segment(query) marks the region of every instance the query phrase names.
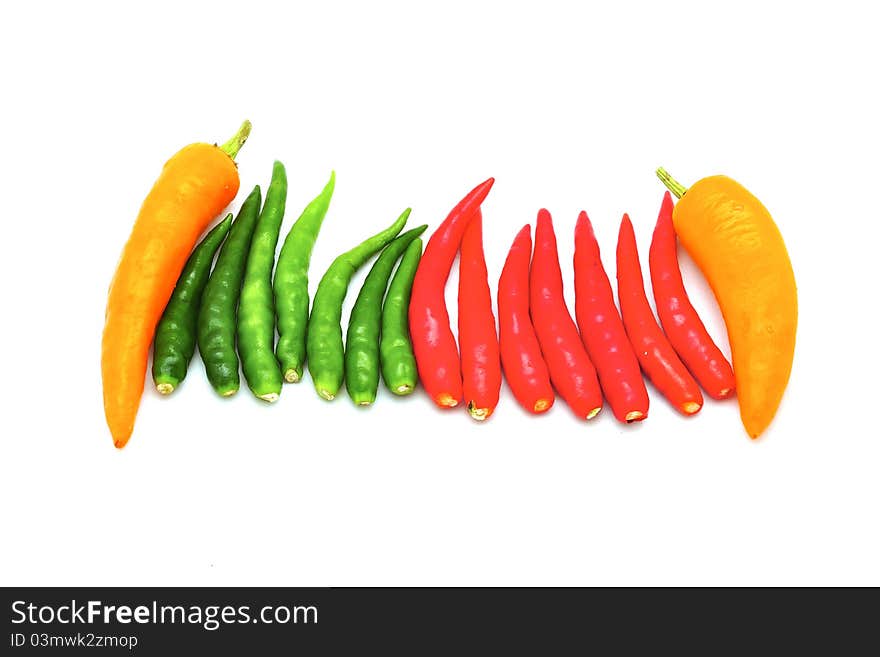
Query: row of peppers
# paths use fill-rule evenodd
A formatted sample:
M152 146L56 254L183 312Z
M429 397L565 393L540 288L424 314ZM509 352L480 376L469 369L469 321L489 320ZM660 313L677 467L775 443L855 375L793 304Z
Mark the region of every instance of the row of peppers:
M617 263L619 314L589 218L582 211L575 226L575 320L566 307L552 219L546 209L538 212L534 249L528 224L515 236L498 284L498 332L483 251L481 206L495 181L490 178L464 197L430 238L414 277L408 313L412 346L423 386L437 406L450 409L464 402L472 418L488 419L498 402L503 372L518 403L534 414L549 410L557 392L581 419L596 417L606 398L616 418L625 423L647 418L649 399L642 372L681 413L691 416L702 408L701 386L712 398L723 399L738 391L742 419L749 436L758 437L775 414L790 375L797 318L796 290L790 261L779 231L763 205L738 183L722 175L703 179L687 191L661 169L657 173L681 202L674 206L669 192L665 195L650 249L651 278L661 329L647 301L632 224L625 214L618 234ZM187 146L170 159L142 207L111 285L102 344L102 371L105 413L117 448L124 446L131 435L142 392L149 350L156 328L199 235L238 192L239 180L234 158L251 131L247 121L234 138L220 146L199 143ZM684 290L676 253L676 234L705 274L717 297L727 325L733 359L732 368L705 329ZM456 255L460 254L458 346L451 329L445 299L445 286Z
M650 249L651 278L662 329L657 323L646 296L633 227L626 213L621 221L617 248L618 310L588 213L578 215L574 235L575 320L571 317L563 296L563 282L551 214L545 209L538 211L534 251L528 223L518 232L509 251L497 286L498 332L493 312L482 243L482 215L479 206L494 181L490 179L473 190L456 208L430 240L415 279L410 307L410 328L422 384L436 404L443 408L455 407L465 399L469 413L477 420L489 418L499 401L502 371L517 401L530 413L544 413L554 404L556 390L580 419L592 419L602 410L604 397L618 421L629 423L647 419L649 399L642 372L679 412L689 416L698 412L704 404L700 386L714 399L730 398L736 386L732 368L706 330L686 294L679 268L672 220L673 202L668 191L664 197ZM445 305L444 288L456 252L460 253L458 306L460 361Z
M706 177L687 190L662 168L656 174L681 201L675 206L669 191L665 194L651 243L649 265L659 325L647 300L632 223L625 213L620 224L616 254L619 313L591 223L585 211L578 216L574 234L575 321L566 306L551 213L539 210L533 251L529 224L518 233L506 260L498 286L499 333L497 339L482 250L480 205L494 182L488 179L465 197L430 240L415 279L409 313L411 331L422 384L437 405L446 409L466 400L468 410L477 420L489 417L498 401L502 370L516 398L528 412L543 413L554 403L554 389L583 420L597 416L606 399L618 421L629 423L646 419L650 402L642 374L685 416L699 412L703 402L700 386L715 400L738 396L742 421L749 436L756 439L773 420L787 385L793 361L797 321L797 292L792 266L779 229L762 203L740 184L726 176ZM684 288L677 258L677 236L705 275L721 307L734 360L732 368L706 330ZM446 312L443 291L455 253L460 247L459 320L460 362Z

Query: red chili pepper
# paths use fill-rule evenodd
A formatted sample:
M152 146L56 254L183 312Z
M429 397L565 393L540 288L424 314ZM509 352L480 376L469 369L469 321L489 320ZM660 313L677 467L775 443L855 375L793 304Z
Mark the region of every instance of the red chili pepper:
M648 416L649 399L636 356L628 339L622 321L615 305L611 285L601 262L600 249L587 213L582 211L578 217L575 230L574 276L575 283L576 316L580 334L589 355L596 368L601 388L618 421L629 423L643 420Z
M526 225L518 233L510 249L499 279L498 290L499 336L501 359L505 377L516 399L530 413L544 413L554 404L554 394L548 369L543 357L529 312L529 270L532 247L530 226Z
M454 337L450 328L445 299L445 285L467 224L476 216L476 212L492 187L495 179L489 178L464 197L432 235L421 259L414 278L409 309L410 331L420 379L425 389L436 404L442 408L455 407L462 399L461 365Z
M642 369L654 385L675 408L686 415L696 414L702 406L703 400L698 384L679 358L658 324L650 307L645 291L635 236L629 216L624 214L620 226L617 248L617 265L618 297L623 322Z
M540 346L549 370L552 384L578 417L590 419L596 416L602 408L602 395L596 373L566 306L563 294L563 285L551 215L543 208L538 214L535 238L535 246L530 275L530 311Z
M482 215L478 208L475 218L467 225L461 244L458 307L459 342L464 396L469 414L475 419L482 421L491 416L499 400L501 381L501 367L496 322L493 312L482 238Z
M735 391L735 381L732 368L710 336L691 303L683 285L677 255L676 238L672 221L673 205L671 195L667 192L664 196L649 252L650 271L656 308L660 322L671 344L681 359L706 392L715 399L725 399Z

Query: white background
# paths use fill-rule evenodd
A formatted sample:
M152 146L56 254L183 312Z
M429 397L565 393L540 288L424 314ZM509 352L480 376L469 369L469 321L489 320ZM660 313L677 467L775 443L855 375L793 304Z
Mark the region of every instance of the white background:
M878 513L877 348L878 126L876 25L861 3L595 3L451 3L375 3L144 3L6 3L0 11L2 114L2 454L0 458L0 582L7 585L325 585L880 584ZM711 402L693 420L680 417L653 391L649 420L624 428L607 412L590 424L578 422L560 400L547 416L534 418L521 411L506 390L494 418L480 426L461 412L439 412L421 392L403 401L383 393L373 409L359 410L343 395L331 404L318 399L309 381L288 388L271 408L243 392L229 402L215 397L196 358L183 388L166 400L147 387L132 441L122 452L113 448L102 413L99 353L106 289L141 201L167 158L188 142L225 140L246 117L255 127L239 158L243 197L254 184L267 185L273 159L284 161L291 181L285 230L336 169L337 190L312 259L312 290L334 256L413 206L412 222L437 226L464 193L491 174L498 182L484 206L487 259L493 288L513 235L545 205L554 215L570 304L572 231L578 209L589 210L611 275L619 215L631 213L644 259L663 190L653 171L661 164L686 184L713 173L731 174L764 201L785 235L799 284L800 324L792 381L774 423L760 441L750 442L740 425L736 404ZM685 281L712 334L728 349L718 310L698 272L683 255ZM455 274L447 295L454 310Z

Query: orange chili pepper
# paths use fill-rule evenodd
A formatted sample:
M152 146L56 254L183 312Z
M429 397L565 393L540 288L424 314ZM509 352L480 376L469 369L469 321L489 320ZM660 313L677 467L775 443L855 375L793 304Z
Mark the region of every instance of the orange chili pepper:
M728 177L719 175L703 178L687 190L661 168L656 172L672 193L681 198L673 212L673 224L682 244L705 275L719 303L727 328L742 422L748 434L755 439L765 430L775 415L788 382L793 360L798 312L796 284L791 262L779 229L762 203L740 184Z
M251 125L247 120L236 135L222 146L198 142L185 147L169 160L143 203L111 283L108 298L102 342L102 372L105 415L116 448L124 447L131 436L144 385L149 349L157 324L192 248L209 223L233 200L239 188L239 175L233 159L249 134Z

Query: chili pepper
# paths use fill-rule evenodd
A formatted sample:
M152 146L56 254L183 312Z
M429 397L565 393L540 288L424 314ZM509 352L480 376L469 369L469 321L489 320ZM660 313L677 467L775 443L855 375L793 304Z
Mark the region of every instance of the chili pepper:
M388 244L403 228L412 210L408 207L392 225L339 256L331 264L319 283L314 299L309 320L307 336L307 364L317 393L325 400L333 400L342 384L344 375L344 349L341 325L342 307L351 278L364 263Z
M246 382L255 396L267 402L276 402L281 392L282 376L279 364L274 354L275 322L275 311L272 287L272 274L275 258L275 251L285 210L287 187L286 171L282 163L276 160L273 165L272 177L251 243L242 286L237 330L238 336L238 349Z
M380 334L382 318L382 302L394 265L408 247L428 226L423 225L400 235L387 246L373 265L362 286L350 315L345 346L345 382L350 397L358 406L367 406L375 401L379 381L380 359Z
M600 250L590 220L583 210L579 215L575 230L574 274L576 306L576 316L581 338L596 369L601 388L618 421L629 423L643 420L648 416L649 399L636 356L630 343L614 302L612 288L601 261Z
M698 384L682 362L655 319L645 292L635 236L629 216L625 213L620 226L617 248L617 264L618 298L623 322L642 369L656 387L676 409L686 415L696 414L702 406L703 401Z
M499 400L501 381L501 370L499 346L483 247L481 210L477 209L475 217L468 223L461 242L458 305L459 342L461 353L461 367L464 397L469 414L476 420L482 421L491 416Z
M236 330L238 307L244 273L253 234L260 213L261 193L259 186L255 186L242 205L226 240L221 248L213 271L204 290L198 317L198 346L208 379L214 389L223 397L234 395L239 390L239 361L236 349Z
M408 395L414 390L418 379L417 366L410 337L407 317L413 280L421 258L423 244L421 239L416 238L407 248L390 283L382 308L382 320L380 344L380 361L383 380L387 388L395 395Z
M711 176L700 180L687 190L661 168L657 174L674 194L682 198L673 211L673 224L682 244L705 275L719 303L728 331L741 418L749 437L756 438L765 430L775 415L789 380L794 352L798 313L796 284L791 262L779 229L762 203L740 184L726 176Z
M335 185L335 172L331 172L330 180L319 195L306 208L291 228L282 246L278 259L274 280L274 289L279 337L276 347L276 354L286 382L295 383L301 381L306 355L306 336L309 312L308 272L313 248L329 206Z
M131 436L144 385L149 350L157 324L192 248L208 224L234 199L239 187L239 178L234 159L249 134L251 126L247 120L234 137L221 146L199 143L186 146L170 159L142 205L130 236L125 246L109 290L102 341L102 373L105 416L116 447L123 448Z
M735 380L731 366L711 337L690 301L683 284L677 255L676 238L673 225L673 203L671 195L666 191L663 200L649 251L649 262L653 291L658 317L669 341L681 359L709 396L720 400L732 395L735 389Z
M525 410L534 413L545 413L554 403L554 394L548 371L529 312L529 267L532 249L530 227L527 223L518 233L507 256L499 281L497 297L499 318L499 339L501 360L505 377L515 397Z
M458 405L463 396L461 370L458 350L450 327L445 298L445 285L468 222L475 218L475 210L479 208L494 183L494 178L489 178L471 191L458 203L430 238L414 278L409 309L409 326L420 379L427 392L436 405L442 408L450 408Z
M545 208L538 213L535 237L535 246L530 273L530 311L537 337L554 387L578 417L590 419L596 416L602 409L602 395L596 371L582 342L577 329L566 306L563 294L563 285L551 215Z
M229 231L233 215L229 214L226 218L216 225L195 248L187 262L156 328L152 372L153 379L157 389L163 395L169 395L186 376L189 364L194 354L196 342L197 318L203 291L209 277L214 256Z

